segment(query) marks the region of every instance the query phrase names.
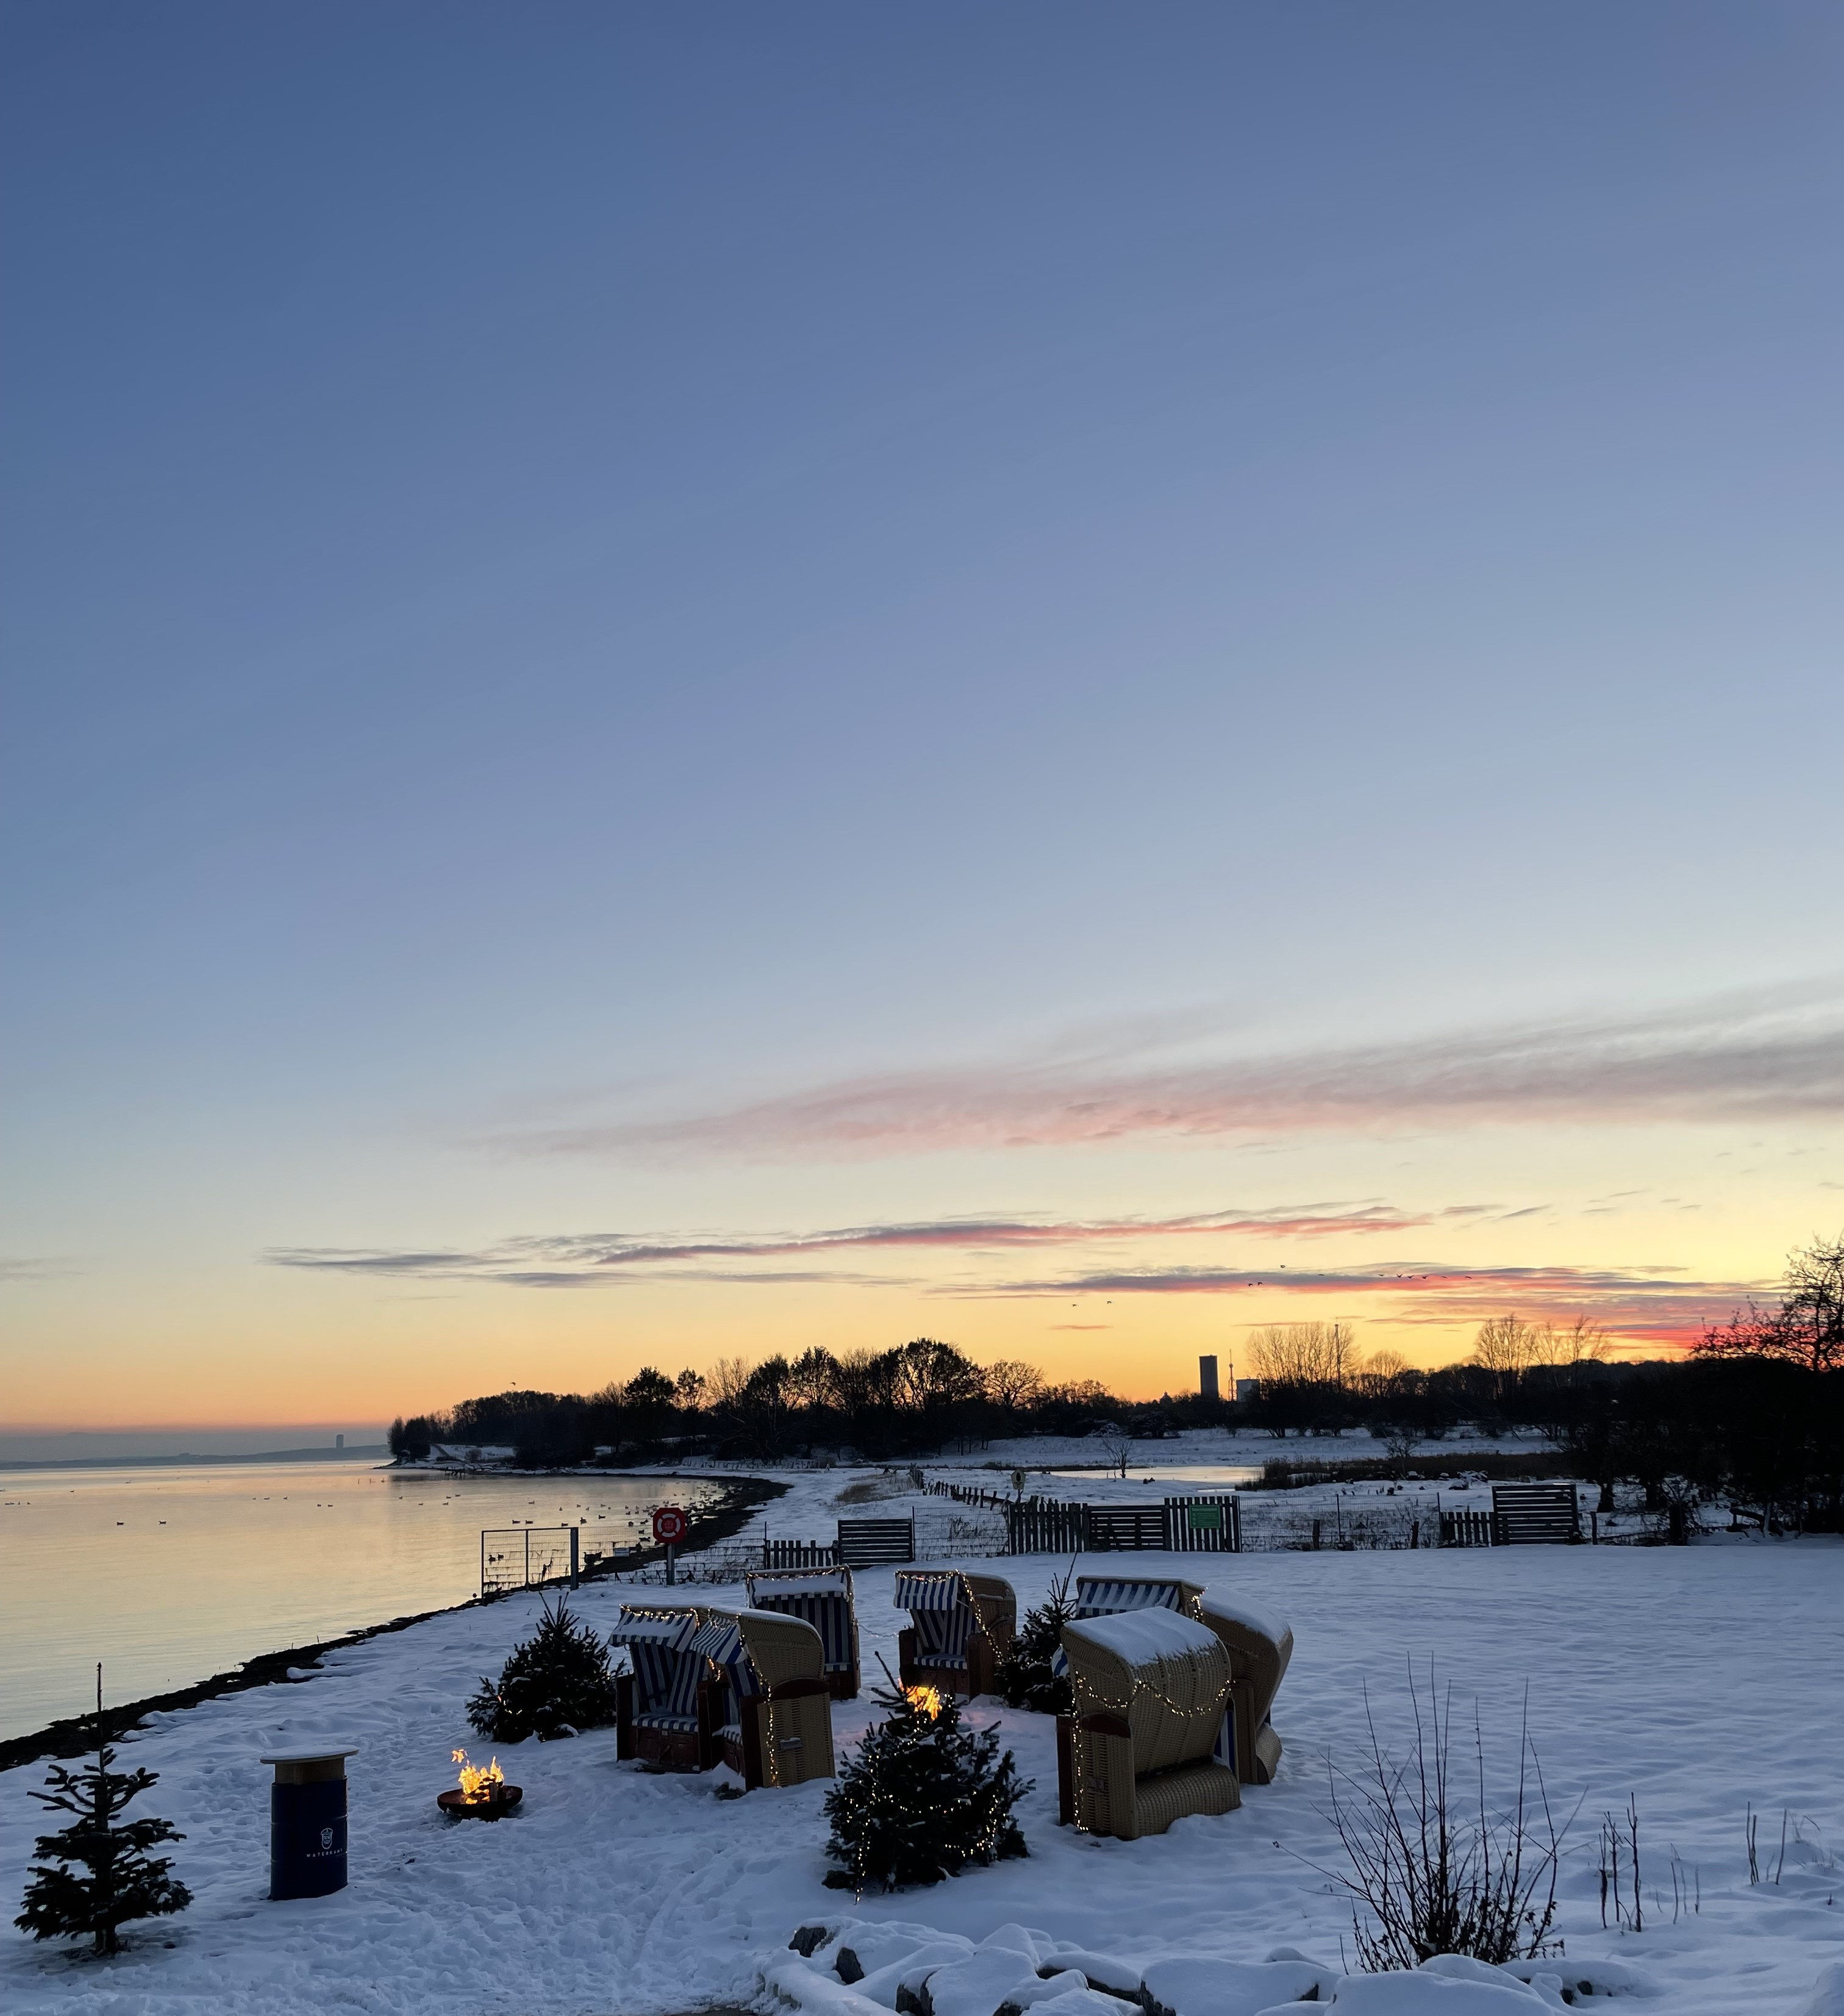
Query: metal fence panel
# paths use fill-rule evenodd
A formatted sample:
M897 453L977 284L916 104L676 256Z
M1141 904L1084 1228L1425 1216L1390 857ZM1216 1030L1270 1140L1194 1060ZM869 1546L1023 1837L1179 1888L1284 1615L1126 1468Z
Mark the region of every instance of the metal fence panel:
M550 1528L523 1527L481 1530L481 1593L484 1596L575 1579L583 1563L580 1551L580 1528L573 1525ZM590 1563L600 1562L602 1552L596 1549L587 1557Z
M1574 1484L1495 1484L1493 1487L1493 1515L1500 1544L1568 1543L1579 1539L1579 1521Z
M1086 1507L1086 1547L1088 1551L1164 1550L1167 1537L1167 1514L1164 1505L1090 1505Z
M856 1568L914 1561L916 1557L914 1520L911 1519L837 1521L834 1555L838 1564Z

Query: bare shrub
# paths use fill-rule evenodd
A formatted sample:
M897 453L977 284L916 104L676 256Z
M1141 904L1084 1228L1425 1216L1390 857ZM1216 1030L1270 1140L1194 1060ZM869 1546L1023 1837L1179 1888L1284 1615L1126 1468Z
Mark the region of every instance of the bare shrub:
M1366 1689L1368 1756L1356 1774L1328 1762L1331 1820L1350 1863L1350 1873L1322 1870L1352 1900L1359 1964L1367 1972L1411 1969L1438 1953L1460 1953L1494 1965L1545 1952L1555 1915L1559 1851L1573 1816L1556 1825L1529 1729L1526 1694L1516 1793L1510 1805L1497 1809L1488 1804L1483 1738L1475 1702L1472 1784L1462 1796L1450 1770L1451 1692L1437 1690L1431 1663L1424 1704L1410 1664L1409 1682L1415 1731L1409 1755L1399 1762L1384 1750Z

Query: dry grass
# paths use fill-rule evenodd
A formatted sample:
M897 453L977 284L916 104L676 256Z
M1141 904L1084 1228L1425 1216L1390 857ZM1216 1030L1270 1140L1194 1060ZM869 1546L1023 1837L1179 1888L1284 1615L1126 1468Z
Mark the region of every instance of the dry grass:
M859 1507L906 1495L913 1489L906 1476L888 1474L859 1480L848 1485L831 1500L834 1507Z

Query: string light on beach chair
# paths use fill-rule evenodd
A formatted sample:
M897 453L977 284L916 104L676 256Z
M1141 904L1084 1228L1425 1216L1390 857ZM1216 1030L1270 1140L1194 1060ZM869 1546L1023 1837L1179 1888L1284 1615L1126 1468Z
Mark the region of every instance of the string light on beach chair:
M1205 1712L1221 1712L1226 1706L1234 1692L1234 1679L1221 1681L1208 1700L1200 1697L1181 1704L1165 1691L1165 1680L1169 1662L1163 1655L1157 1655L1153 1662L1158 1681L1143 1677L1140 1668L1133 1669L1127 1701L1122 1702L1112 1694L1095 1696L1096 1706L1081 1712L1130 1714L1134 1701L1148 1695L1175 1718L1187 1719Z

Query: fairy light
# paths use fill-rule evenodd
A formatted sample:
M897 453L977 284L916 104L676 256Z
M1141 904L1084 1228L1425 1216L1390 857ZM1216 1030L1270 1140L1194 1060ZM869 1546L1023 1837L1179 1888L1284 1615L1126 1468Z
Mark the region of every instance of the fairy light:
M968 1801L965 1795L944 1801L919 1800L908 1787L900 1791L873 1777L862 1788L843 1779L828 1802L830 1812L835 1804L846 1828L855 1830L882 1821L892 1823L912 1836L920 1826L966 1815ZM884 1755L906 1755L927 1744L942 1749L943 1740L960 1734L958 1700L928 1687L903 1688L892 1715L866 1733L866 1748L881 1734L890 1740ZM964 1862L989 1864L996 1860L1002 1835L1015 1827L1010 1802L989 1801L990 1810L981 1830L963 1854ZM863 1899L864 1875L877 1873L863 1869L854 1842L852 1855L856 1895ZM1012 1765L1011 1752L1007 1751L999 1769ZM837 1820L834 1822L835 1834L844 1831Z
M1219 1683L1208 1698L1200 1694L1187 1701L1180 1701L1165 1691L1168 1665L1182 1671L1181 1663L1158 1654L1151 1662L1157 1679L1147 1676L1143 1666L1131 1668L1127 1697L1124 1701L1111 1693L1103 1694L1071 1663L1077 1718L1095 1713L1117 1714L1130 1722L1135 1702L1149 1697L1175 1719L1188 1721L1207 1714L1219 1718L1227 1712L1234 1690L1234 1676ZM1079 1734L1087 1741L1111 1740L1100 1732L1079 1730ZM1076 1824L1082 1831L1089 1831L1080 1816L1079 1802ZM1103 1790L1101 1781L1088 1780L1089 1790ZM1195 1670L1195 1661L1182 1662Z

